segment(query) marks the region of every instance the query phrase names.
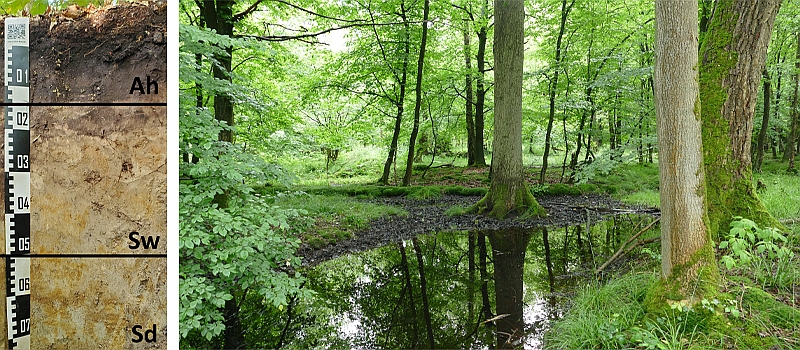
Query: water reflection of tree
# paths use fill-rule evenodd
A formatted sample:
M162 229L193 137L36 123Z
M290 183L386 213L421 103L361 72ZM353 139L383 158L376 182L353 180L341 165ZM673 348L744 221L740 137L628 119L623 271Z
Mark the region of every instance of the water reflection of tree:
M528 243L531 237L531 232L526 230L511 230L493 231L488 234L492 247L494 270L496 306L498 318L496 322L497 348L513 348L519 345L524 337L525 325L523 318L523 270Z
M243 308L259 320L247 319L246 339L254 347L272 348L279 344L292 348L492 348L496 343L498 334L508 333L527 337L526 342L536 344L538 337L552 320L560 318L570 290L583 281L582 276L594 266L591 252L602 254L609 250L603 244L618 242L618 232L629 232L633 223L627 220L594 223L588 232L585 225L534 231L507 238L501 233L475 232L454 232L420 236L412 240L357 254L347 255L306 271L309 287L319 294L312 300L291 301L289 310L266 309L259 299ZM501 314L512 314L506 318L489 322L484 322ZM523 284L528 290L521 295Z

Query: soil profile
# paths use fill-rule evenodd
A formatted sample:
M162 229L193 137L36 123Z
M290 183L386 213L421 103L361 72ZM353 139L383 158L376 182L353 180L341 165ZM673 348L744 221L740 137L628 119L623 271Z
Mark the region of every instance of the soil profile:
M166 3L151 2L82 9L44 14L30 19L31 138L31 254L166 254L166 106L65 106L60 103L167 103L166 56ZM31 345L37 349L133 349L166 348L166 258L65 258L31 258ZM145 250L141 244L134 250L131 237L158 239ZM147 339L137 342L133 329L138 325L139 334L151 329ZM137 78L142 84L143 90L133 89ZM57 105L39 106L35 103L52 103ZM0 332L2 341L6 341L6 332ZM5 328L5 311L1 322Z

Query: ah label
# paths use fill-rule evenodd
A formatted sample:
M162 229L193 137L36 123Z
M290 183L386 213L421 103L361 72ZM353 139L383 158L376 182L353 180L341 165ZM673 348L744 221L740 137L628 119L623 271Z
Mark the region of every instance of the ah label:
M135 90L141 93L140 94L151 94L151 86L153 89L153 94L158 94L158 84L156 80L151 80L149 74L146 78L146 87L147 85L146 93L140 77L135 77L132 83L131 90L130 88L129 94L133 94Z

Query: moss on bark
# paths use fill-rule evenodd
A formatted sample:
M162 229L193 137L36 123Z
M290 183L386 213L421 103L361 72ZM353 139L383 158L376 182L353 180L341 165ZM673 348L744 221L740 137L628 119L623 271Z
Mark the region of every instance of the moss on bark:
M656 315L670 309L672 305L678 303L687 306L691 306L703 299L713 299L719 292L719 287L721 280L714 253L714 243L709 239L703 248L695 252L687 263L674 266L670 275L662 278L649 288L644 301L644 307L647 312Z
M483 198L469 210L475 212L499 219L503 219L510 213L518 213L522 216L529 216L542 217L547 215L545 209L541 207L530 192L526 183L524 183L520 186L510 186L503 184L498 184L492 187ZM513 191L512 187L517 187Z
M744 160L734 156L732 149L742 146L732 143L731 133L741 128L748 118L752 119L752 110L750 115L725 115L726 111L731 114L735 114L736 109L728 108L729 104L745 103L747 101L729 101L729 89L741 89L743 84L749 84L738 74L734 75L731 71L738 71L751 62L739 62L737 45L740 38L733 33L740 16L744 16L734 8L734 0L721 0L717 5L715 16L701 49L700 83L703 153L706 176L707 206L709 218L709 229L715 239L728 229L728 224L734 215L744 216L751 219L763 227L773 227L784 228L774 217L769 214L756 194L752 181L752 167L748 158ZM752 60L749 56L741 59ZM742 152L748 156L750 152Z

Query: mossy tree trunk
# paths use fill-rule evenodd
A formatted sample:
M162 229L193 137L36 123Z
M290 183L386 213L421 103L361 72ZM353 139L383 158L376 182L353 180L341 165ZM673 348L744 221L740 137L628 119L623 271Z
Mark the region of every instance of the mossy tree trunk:
M753 126L753 120L761 74L765 64L767 47L776 15L782 0L719 0L700 51L700 94L702 102L703 151L707 185L709 228L714 238L726 231L733 215L748 217L762 226L783 227L776 219L769 214L756 194L752 181L751 142Z
M654 78L654 85L659 154L662 273L661 278L649 295L652 307L656 309L663 307L665 302L685 300L692 304L706 296L715 293L718 273L711 239L706 224L707 219L705 207L705 182L703 162L697 62L698 58L698 11L697 2L687 1L657 0L655 4L656 22L656 42Z
M503 218L512 210L527 211L535 215L543 215L544 211L528 190L524 177L522 158L522 93L524 33L524 7L523 0L495 0L494 58L495 62L495 111L491 185L487 194L477 205L478 212L488 212L490 217Z

